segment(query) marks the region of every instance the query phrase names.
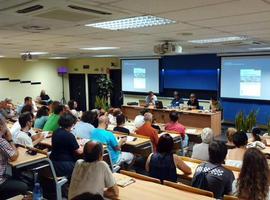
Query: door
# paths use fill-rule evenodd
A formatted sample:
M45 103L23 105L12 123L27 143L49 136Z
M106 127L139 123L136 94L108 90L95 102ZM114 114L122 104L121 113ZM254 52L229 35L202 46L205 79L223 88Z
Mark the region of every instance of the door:
M97 95L97 82L98 78L102 76L102 74L88 74L88 89L89 105L89 110L94 109L95 107L95 99Z
M119 69L114 69L110 70L110 78L113 84L113 88L111 96L110 95L111 105L113 107L121 107L121 106L123 103L122 84L121 86L122 79L121 74L121 70Z
M75 100L78 104L78 110L86 111L86 93L85 78L85 74L69 74L69 81L70 99L71 99Z

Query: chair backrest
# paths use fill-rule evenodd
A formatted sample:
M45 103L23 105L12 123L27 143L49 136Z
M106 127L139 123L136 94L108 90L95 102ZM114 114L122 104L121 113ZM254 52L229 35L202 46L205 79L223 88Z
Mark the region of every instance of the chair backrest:
M175 183L168 181L164 181L163 184L167 186L172 187L176 189L193 193L206 196L210 197L214 197L213 193L209 191L204 190L196 188L180 183Z
M104 161L108 164L110 168L113 173L119 171L120 167L117 165L113 165L113 163L111 159L111 157L107 149L104 149L103 158Z
M204 161L201 160L188 157L181 156L181 158L183 161L187 161L200 164L204 162Z
M139 174L134 172L122 170L120 170L120 173L134 178L146 181L160 184L161 183L160 180L147 176Z
M239 198L234 196L228 195L224 195L223 200L238 200Z

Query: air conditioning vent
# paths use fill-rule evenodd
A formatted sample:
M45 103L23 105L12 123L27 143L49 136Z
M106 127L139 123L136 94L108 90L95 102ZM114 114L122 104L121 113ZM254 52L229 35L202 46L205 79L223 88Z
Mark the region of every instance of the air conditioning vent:
M41 9L44 7L41 5L36 5L32 6L22 9L15 11L18 13L23 14L33 12Z
M5 11L12 9L18 8L26 5L30 3L36 2L38 0L11 0L3 2L1 0L1 5L0 12Z
M103 11L97 10L92 9L79 6L73 5L68 5L69 8L81 11L88 12L96 14L105 15L112 15L112 13Z
M41 31L50 30L50 27L46 26L32 25L25 25L21 27L24 29L30 31Z

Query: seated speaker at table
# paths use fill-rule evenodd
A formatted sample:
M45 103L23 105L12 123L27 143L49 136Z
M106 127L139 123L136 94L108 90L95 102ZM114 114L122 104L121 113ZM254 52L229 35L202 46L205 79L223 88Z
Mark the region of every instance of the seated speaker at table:
M155 105L155 102L158 100L156 95L151 91L148 93L148 97L147 95L145 99L146 106L153 105Z

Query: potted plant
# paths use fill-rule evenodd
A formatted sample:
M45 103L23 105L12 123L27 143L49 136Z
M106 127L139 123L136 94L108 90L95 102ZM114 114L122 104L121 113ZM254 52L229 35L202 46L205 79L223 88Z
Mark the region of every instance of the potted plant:
M245 128L244 121L245 123L245 116L243 112L244 111L241 111L236 115L235 120L235 126L238 132L239 131L244 130Z
M108 79L106 75L99 76L101 77L97 79L97 84L98 96L96 96L95 107L98 108L103 108L104 110L108 110L109 105L108 104L108 98L113 89L113 85L110 79Z
M240 111L236 116L235 120L235 124L237 131L239 131L241 130L245 132L251 132L253 127L256 126L257 121L257 117L258 111L254 110L252 110L246 117L243 111Z

